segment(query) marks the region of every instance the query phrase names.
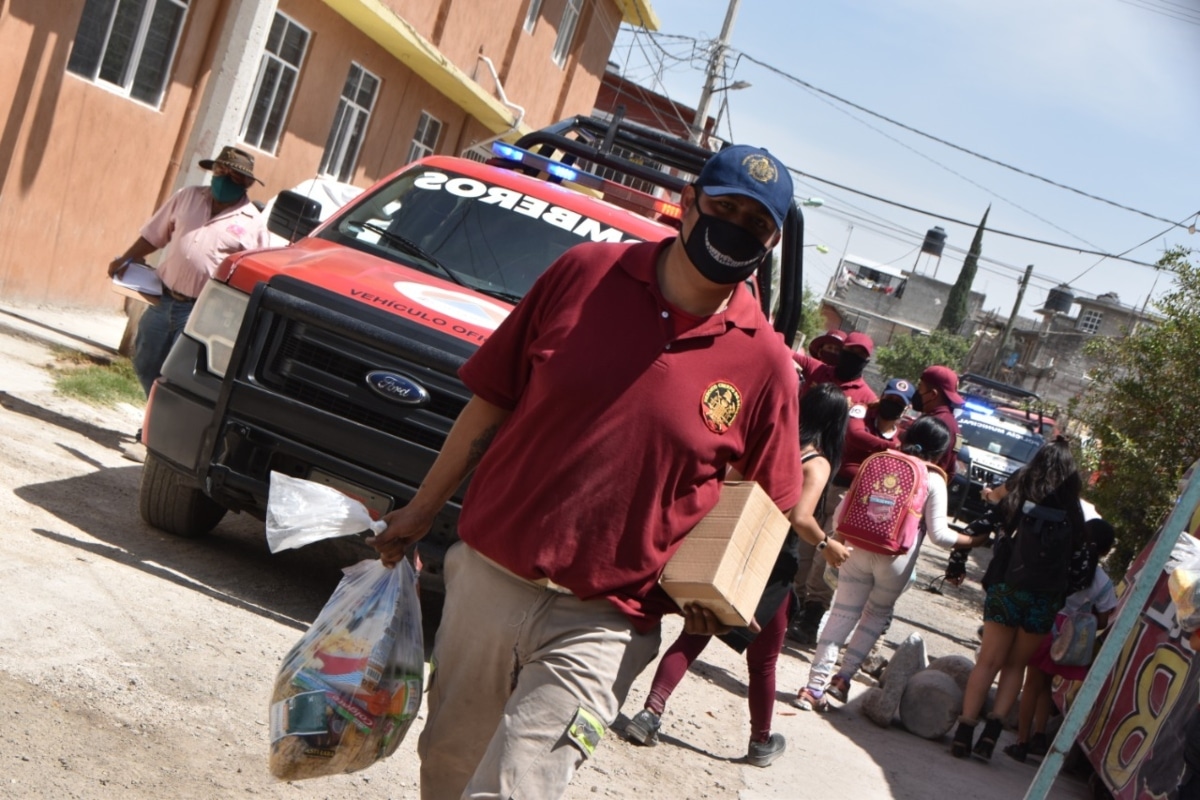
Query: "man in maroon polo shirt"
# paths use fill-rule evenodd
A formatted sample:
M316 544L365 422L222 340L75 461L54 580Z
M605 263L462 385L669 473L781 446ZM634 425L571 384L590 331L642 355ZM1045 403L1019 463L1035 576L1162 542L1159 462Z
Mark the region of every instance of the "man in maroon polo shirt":
M937 464L946 472L948 480L955 475L960 436L954 409L963 405L963 399L957 390L959 376L947 366L935 365L927 368L922 374L918 382L912 405L915 410L922 412L922 416L934 416L946 424L952 435L952 445Z
M743 283L767 259L791 203L792 185L786 167L762 149L736 145L714 155L681 197L681 235L658 243L579 245L555 262L459 373L473 394L412 502L387 516L388 529L373 542L389 564L428 531L436 512L474 469L459 522L460 539L445 556L445 608L434 646L427 721L419 741L422 797L499 796L558 797L616 716L634 679L657 653L661 615L679 611L656 583L663 567L693 526L714 506L730 468L760 483L781 509L791 510L800 494L797 378L786 348ZM721 630L712 613L692 605L684 611L688 632L713 634ZM781 735L771 733L767 741L751 742L749 755L770 760L785 748Z
M862 377L866 367L873 355L873 341L866 333L852 332L846 336L836 364L831 365L802 352L793 353L792 357L799 369L804 380L803 391L819 383L832 382L838 385L846 395L851 407L858 405L866 406L875 403L879 398Z
M830 366L836 366L839 355L844 345L846 334L839 330L832 330L817 336L810 342L807 348L809 355Z

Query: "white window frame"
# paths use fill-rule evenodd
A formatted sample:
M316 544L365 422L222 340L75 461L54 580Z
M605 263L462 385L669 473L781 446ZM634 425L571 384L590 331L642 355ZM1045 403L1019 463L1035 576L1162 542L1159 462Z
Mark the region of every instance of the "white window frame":
M542 4L542 0L529 0L529 5L523 27L524 31L531 34L534 32L539 17Z
M574 38L582 12L583 0L566 0L554 47L552 53L552 58L555 64L561 68L565 67L571 51Z
M156 108L160 107L168 86L179 41L186 23L189 0L151 0L144 5L121 75L115 79L102 77L101 74L112 45L113 28L121 9L128 0L111 0L104 37L94 64L72 64L68 58L68 71L121 95ZM134 95L135 81L141 68L147 41L151 34L157 11L162 6L174 6L180 13L163 61L158 85L152 96L139 97ZM83 28L89 19L89 12L94 15L104 10L96 6L105 0L87 0L72 50L73 57Z
M1079 318L1077 325L1078 330L1088 334L1094 334L1098 332L1103 319L1103 312L1089 308L1083 310Z
M292 28L299 29L304 35L303 46L297 62L293 64L283 59L280 55L269 50L270 33L262 55L254 88L242 124L239 137L242 142L256 149L271 154L275 153L282 136L299 81L299 77L312 37L312 32L287 15L277 10L272 21L272 31L277 22L282 21L284 28L279 38L279 45L283 44ZM291 74L293 80L285 98L278 97L281 80L276 80L273 85L267 86L269 68L278 65L280 75ZM252 125L257 123L256 117L260 104L260 94L269 92L270 96L260 130L256 134L251 131ZM268 132L272 116L278 112L278 127L272 137Z
M381 82L380 78L356 62L351 62L347 78L343 86L319 170L320 174L344 182L349 182L355 168ZM360 102L362 93L368 80L373 83L365 106Z
M410 147L406 164L435 153L442 128L442 122L427 112L422 110ZM432 137L429 136L431 126L435 126Z

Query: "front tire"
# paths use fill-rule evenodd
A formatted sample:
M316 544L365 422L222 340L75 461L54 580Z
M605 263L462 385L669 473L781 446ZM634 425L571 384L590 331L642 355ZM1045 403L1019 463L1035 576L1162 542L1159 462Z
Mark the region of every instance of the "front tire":
M209 533L220 521L228 510L212 500L199 489L189 485L182 475L157 458L153 453L147 452L143 468L139 497L139 511L143 520L152 526L168 533L184 538L194 538Z

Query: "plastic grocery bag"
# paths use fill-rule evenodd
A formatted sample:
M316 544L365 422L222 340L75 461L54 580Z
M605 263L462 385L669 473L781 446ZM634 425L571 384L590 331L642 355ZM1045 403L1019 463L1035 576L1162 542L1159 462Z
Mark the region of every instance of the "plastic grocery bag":
M381 520L372 520L367 509L363 504L327 485L292 477L272 470L266 519L266 536L272 554L286 549L296 548L325 539L359 534L368 530L380 535L388 526Z
M312 626L285 657L275 683L269 712L271 774L284 781L358 771L391 754L403 739L420 707L424 674L424 649L415 571L407 559L390 569L377 560L366 560L344 570L344 577Z

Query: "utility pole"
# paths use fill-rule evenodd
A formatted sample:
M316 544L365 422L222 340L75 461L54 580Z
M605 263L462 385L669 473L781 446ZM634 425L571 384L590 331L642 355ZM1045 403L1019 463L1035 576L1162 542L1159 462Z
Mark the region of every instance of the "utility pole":
M714 88L718 80L724 80L724 61L730 35L741 0L730 0L719 39L715 45L709 61L705 82L697 106L692 125L691 138L694 143L702 144L705 137L705 124Z
M1033 265L1028 265L1020 282L1017 296L1010 316L1005 326L994 358L987 376L994 379L1007 344L1008 338L1015 323L1024 294L1032 273Z

